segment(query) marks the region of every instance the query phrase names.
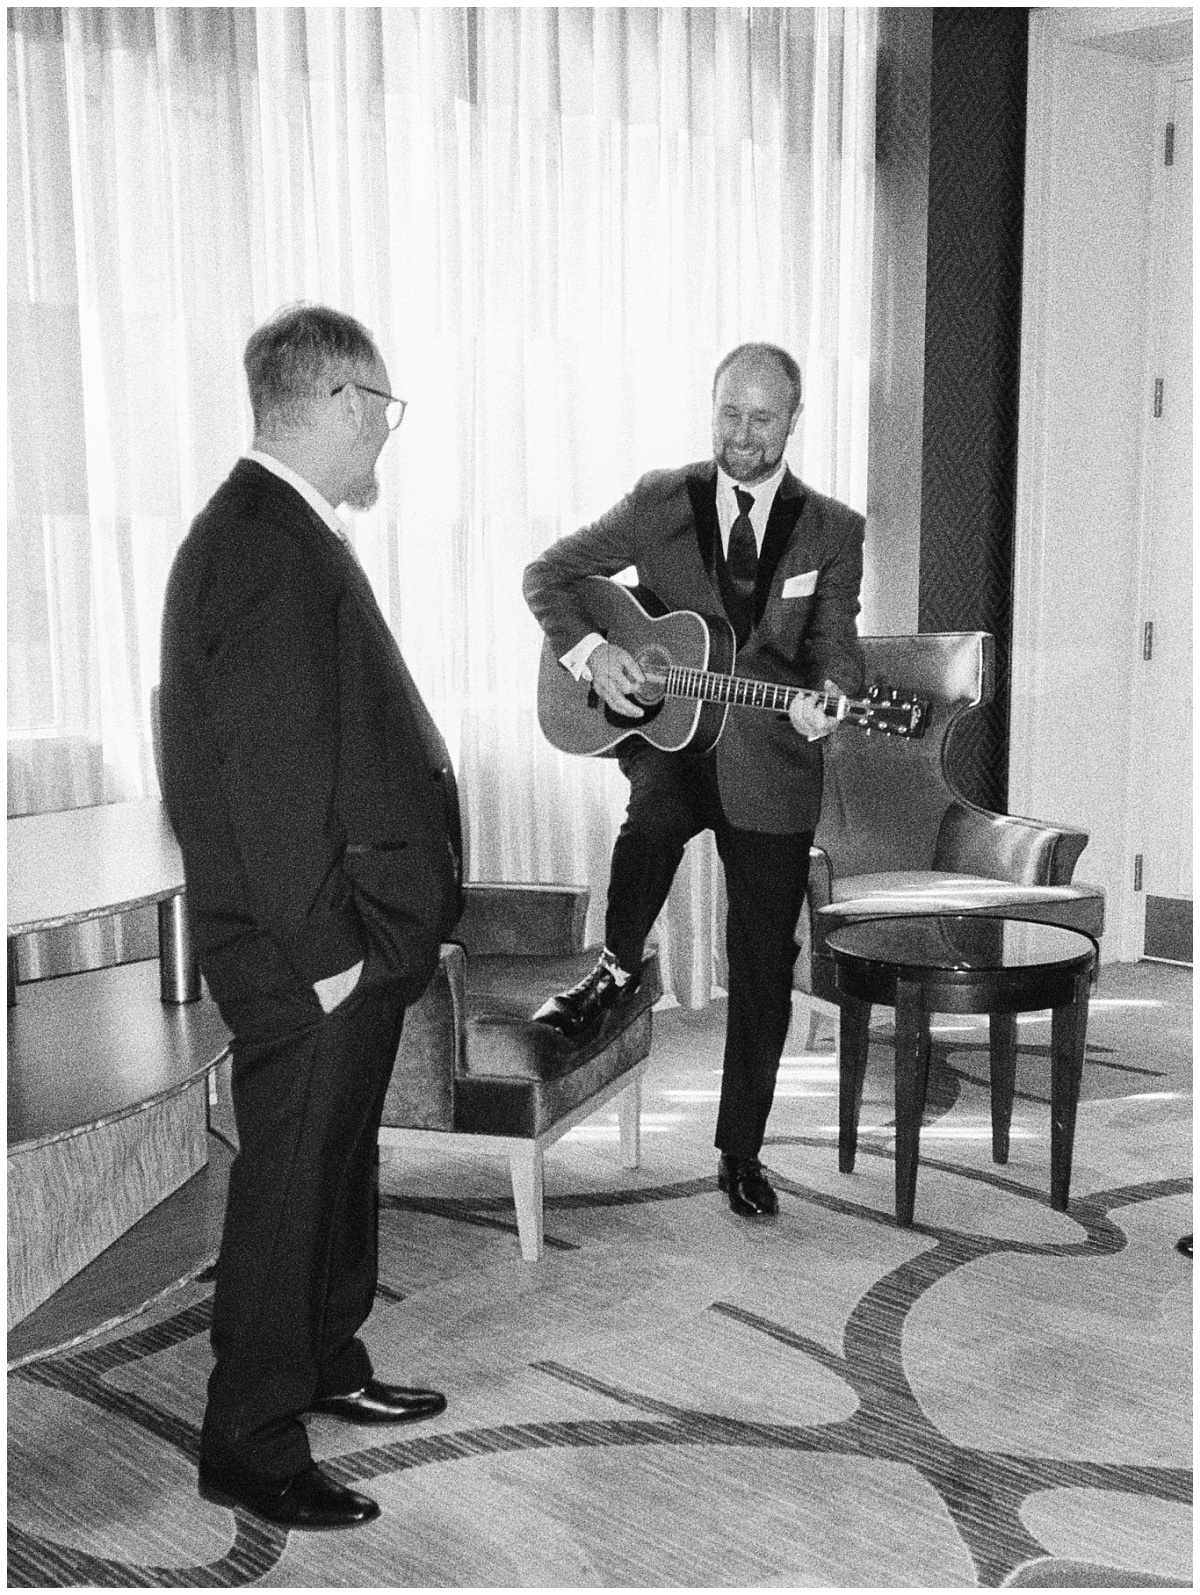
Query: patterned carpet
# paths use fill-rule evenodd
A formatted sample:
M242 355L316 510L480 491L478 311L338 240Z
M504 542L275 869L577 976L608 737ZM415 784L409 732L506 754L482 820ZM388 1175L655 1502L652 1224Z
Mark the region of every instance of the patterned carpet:
M503 1162L408 1156L385 1167L381 1293L366 1334L381 1375L445 1388L448 1412L420 1428L364 1431L313 1418L313 1451L381 1501L382 1517L351 1534L289 1534L197 1499L194 1466L208 1359L209 1286L197 1282L117 1332L8 1376L9 1587L788 1587L792 1588L1185 1587L1191 1585L1191 1266L1173 1245L1191 1226L1191 972L1160 966L1106 966L1093 1002L1069 1215L1049 1209L1048 1018L1023 1018L1010 1163L991 1164L984 1022L961 1019L938 1025L913 1229L894 1226L888 1016L877 1010L856 1173L836 1172L836 1072L831 1049L786 1058L765 1155L783 1199L776 1221L737 1220L716 1191L712 1143L723 1011L659 1013L645 1103L642 1169L620 1170L615 1113L575 1130L547 1159L547 1254L536 1266L521 1262Z

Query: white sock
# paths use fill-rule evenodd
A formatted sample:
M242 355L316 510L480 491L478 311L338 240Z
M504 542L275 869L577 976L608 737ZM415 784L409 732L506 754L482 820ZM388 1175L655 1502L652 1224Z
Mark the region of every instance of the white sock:
M619 988L623 987L631 978L630 974L623 970L609 949L604 947L600 961L612 975L615 983Z

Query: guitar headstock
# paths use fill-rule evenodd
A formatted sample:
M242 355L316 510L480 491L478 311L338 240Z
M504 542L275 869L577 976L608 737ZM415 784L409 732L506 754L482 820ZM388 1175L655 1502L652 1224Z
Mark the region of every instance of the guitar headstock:
M924 735L930 712L930 703L898 688L889 687L884 678L878 678L868 691L865 698L851 701L844 716L870 734L873 730L885 735L914 739Z

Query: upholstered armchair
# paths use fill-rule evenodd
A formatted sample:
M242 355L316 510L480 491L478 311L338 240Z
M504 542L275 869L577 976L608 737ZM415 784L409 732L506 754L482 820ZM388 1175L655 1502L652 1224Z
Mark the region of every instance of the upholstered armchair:
M1089 837L1073 826L993 813L967 800L952 784L946 757L957 729L974 709L989 701L994 691L994 640L987 632L862 638L868 683L879 677L931 703L926 730L920 739L865 734L847 727L826 743L824 803L813 849L808 900L798 935L802 950L795 984L818 999L834 1000L833 966L824 946L827 933L850 920L898 914L987 911L1074 928L1099 939L1104 925L1104 893L1099 887L1073 882L1074 867Z
M623 1165L638 1166L641 1079L649 1063L653 1006L662 993L656 950L646 951L640 984L632 1000L610 1013L599 1033L584 1045L572 1045L555 1030L528 1017L550 996L580 980L593 966L601 949L582 947L589 890L575 886L472 883L466 886L466 909L427 992L408 1011L383 1114L380 1150L408 1147L501 1155L509 1164L522 1256L532 1262L543 1250L543 1154L550 1144L616 1097Z

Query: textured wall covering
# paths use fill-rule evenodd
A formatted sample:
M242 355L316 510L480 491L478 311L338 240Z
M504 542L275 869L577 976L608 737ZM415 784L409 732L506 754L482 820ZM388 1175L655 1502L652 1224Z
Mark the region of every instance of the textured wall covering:
M928 239L930 58L933 13L926 7L880 7L876 85L875 190L870 423L867 508L868 542L863 585L861 630L868 635L906 635L918 630L926 276Z
M997 689L993 704L964 728L952 752L955 780L969 797L1002 810L1007 798L1008 719L1015 505L1028 14L1024 9L936 8L933 12L919 626L921 630L985 629L996 635Z

